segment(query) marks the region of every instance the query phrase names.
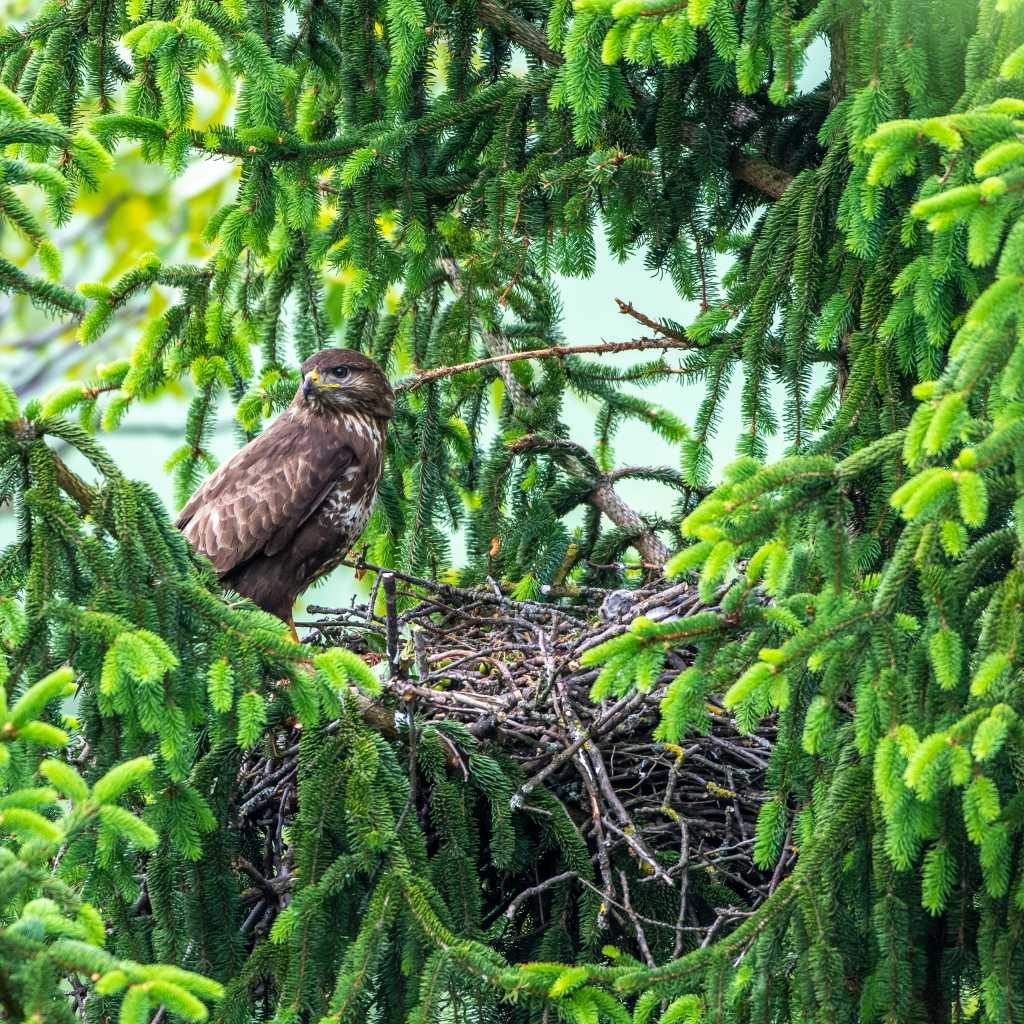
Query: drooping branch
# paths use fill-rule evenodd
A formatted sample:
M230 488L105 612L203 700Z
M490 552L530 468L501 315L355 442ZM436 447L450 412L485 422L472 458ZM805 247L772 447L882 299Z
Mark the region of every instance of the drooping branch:
M549 46L544 32L540 29L492 0L479 0L476 9L481 21L489 27L504 34L528 53L544 63L556 65L563 63L563 56Z
M64 461L57 452L50 449L57 483L61 490L71 498L78 506L83 515L88 515L97 497L97 491L78 476ZM5 425L8 431L15 441L21 444L27 444L38 436L34 426L29 420L19 419L10 422Z
M847 80L850 43L850 34L849 27L845 22L839 21L833 27L829 34L830 68L830 109L834 109L842 100L846 94L848 84Z
M477 11L481 21L487 26L505 35L526 52L544 64L559 66L565 61L563 55L549 47L544 31L492 0L479 0ZM738 180L754 188L772 200L780 199L794 176L761 156L739 153L730 161L729 169ZM698 124L686 123L681 127L685 137L693 142L703 131ZM737 111L736 120L742 115Z
M59 456L54 453L54 461L58 484L62 490L78 504L84 515L89 513L96 498L96 492L68 467Z

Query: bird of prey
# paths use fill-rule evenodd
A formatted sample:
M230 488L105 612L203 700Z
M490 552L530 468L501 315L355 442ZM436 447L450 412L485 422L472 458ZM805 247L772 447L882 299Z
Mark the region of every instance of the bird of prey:
M192 546L210 560L224 585L286 622L297 640L291 614L297 597L316 579L336 567L366 527L382 467L387 425L393 413L394 393L379 366L363 354L347 349L324 349L303 362L301 383L288 409L262 433L219 467L185 504L176 523Z

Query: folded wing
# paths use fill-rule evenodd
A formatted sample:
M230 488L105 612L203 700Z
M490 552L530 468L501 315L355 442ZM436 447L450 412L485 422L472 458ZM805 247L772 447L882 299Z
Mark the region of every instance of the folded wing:
M354 451L327 430L282 418L229 459L202 485L183 508L176 523L195 549L207 556L222 577L258 554L272 555L283 549L329 494L346 469L354 463Z

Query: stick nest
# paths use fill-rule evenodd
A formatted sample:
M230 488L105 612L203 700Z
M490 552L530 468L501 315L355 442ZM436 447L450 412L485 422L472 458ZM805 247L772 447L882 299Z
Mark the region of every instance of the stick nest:
M638 956L653 964L652 948L674 954L707 943L751 912L777 886L795 855L788 841L773 871L755 868L752 852L757 814L766 798L765 774L775 735L770 723L756 735L742 736L723 707L709 702L709 729L676 745L654 739L664 689L691 660L685 648L671 651L654 688L595 705L588 696L598 670L579 665L581 654L625 630L640 613L656 621L681 618L703 609L691 584L651 583L637 590L565 592L548 603L512 600L496 585L465 590L360 563L357 567L378 573L369 602L344 608L310 607L307 643L346 646L381 666L387 680L382 698L365 706L364 718L396 743L412 766L417 734L434 724L459 722L485 750L499 751L514 768L513 810L544 813L532 803L540 790L554 796L567 811L587 845L594 871L588 880L555 864L534 863L529 872L503 878L492 895L491 919L512 919L540 906L552 888L570 883L591 889L602 934L624 936ZM289 852L282 836L295 807L298 760L297 732L280 735L277 754L253 753L242 767L236 817L243 832L260 840L263 863L241 865L254 878L245 930L262 934L286 900L290 882ZM457 742L446 741L449 772L468 778L471 769ZM672 905L672 913L644 914L640 887L661 889L658 906ZM429 838L431 826L423 783L413 780L413 802Z

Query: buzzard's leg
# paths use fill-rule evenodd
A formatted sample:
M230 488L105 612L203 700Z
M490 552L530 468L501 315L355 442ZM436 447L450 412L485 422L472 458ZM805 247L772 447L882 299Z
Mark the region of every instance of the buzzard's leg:
M301 642L298 636L294 622L290 616L286 621L288 625L291 637L296 644L300 644Z

